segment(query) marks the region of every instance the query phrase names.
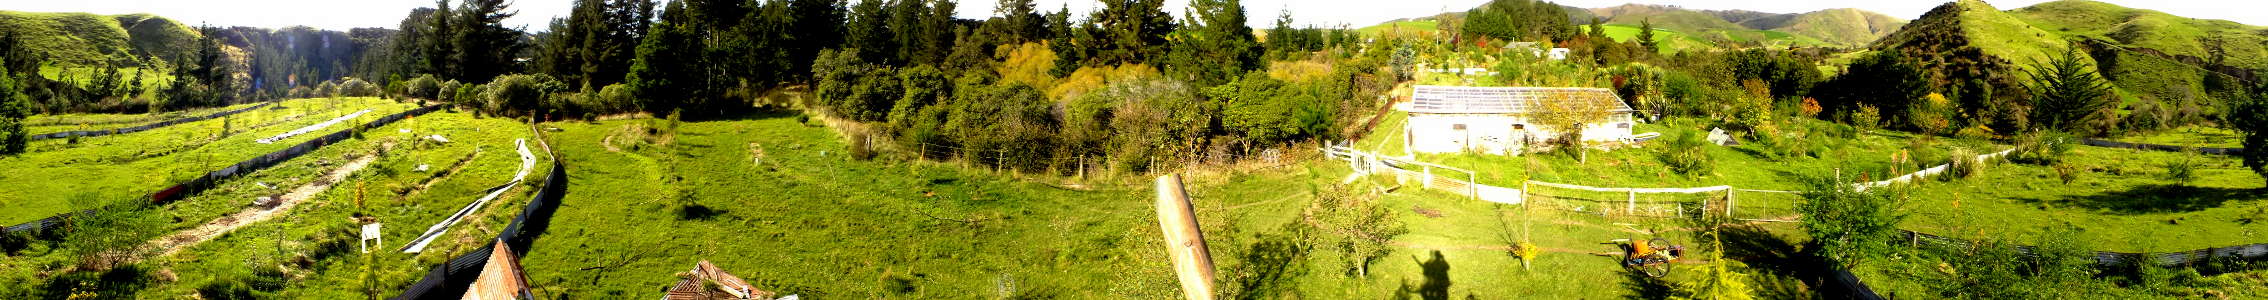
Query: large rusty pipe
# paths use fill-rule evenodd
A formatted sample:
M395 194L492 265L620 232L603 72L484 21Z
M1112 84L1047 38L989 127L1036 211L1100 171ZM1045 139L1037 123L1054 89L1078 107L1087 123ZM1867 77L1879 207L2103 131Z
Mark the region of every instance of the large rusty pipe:
M1158 178L1156 184L1158 217L1166 245L1186 297L1190 300L1210 300L1214 298L1214 271L1208 249L1196 219L1192 205L1177 175L1165 175Z

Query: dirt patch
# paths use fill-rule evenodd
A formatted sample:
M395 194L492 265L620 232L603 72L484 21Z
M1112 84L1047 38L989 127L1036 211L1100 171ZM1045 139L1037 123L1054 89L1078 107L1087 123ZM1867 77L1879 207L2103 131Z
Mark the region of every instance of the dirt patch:
M379 155L372 154L360 157L334 168L323 177L301 186L291 189L288 193L277 199L278 203L271 208L252 206L197 227L162 237L145 244L142 248L146 251L160 251L159 256L170 256L179 250L198 244L247 225L270 219L288 212L293 208L308 199L328 190L335 184L342 181L355 172L365 168L378 159Z

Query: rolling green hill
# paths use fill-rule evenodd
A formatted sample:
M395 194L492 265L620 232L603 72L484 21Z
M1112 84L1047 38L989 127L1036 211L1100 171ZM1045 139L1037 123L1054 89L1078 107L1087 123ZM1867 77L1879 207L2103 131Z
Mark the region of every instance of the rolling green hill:
M2129 8L2106 3L2082 0L2066 0L2044 3L2008 12L2037 27L2065 35L2113 41L2123 47L2148 49L2172 56L2208 57L2207 52L2199 40L2210 37L2224 38L2228 65L2248 69L2268 68L2268 34L2268 28L2243 24L2230 21L2187 18L2152 10Z
M175 21L148 14L100 15L85 13L55 13L0 11L0 33L21 37L23 43L51 63L73 66L93 65L111 60L147 54L166 59L192 48L197 32Z
M1844 45L1864 45L1891 33L1905 25L1906 21L1877 13L1857 9L1844 8L1826 10L1761 19L1738 23L1751 28L1765 29L1814 38L1829 44Z
M1797 14L1760 12L1740 10L1694 10L1670 6L1630 4L1619 6L1584 10L1588 14L1570 14L1580 24L1588 22L1587 16L1600 16L1609 24L1637 26L1641 21L1651 21L1655 26L1719 42L1754 43L1767 46L1855 46L1864 45L1892 32L1904 25L1905 21L1880 14L1856 9L1833 9Z
M2059 35L2034 27L2013 15L2001 11L1984 2L1975 0L1961 0L1937 7L1901 29L1875 42L1872 47L1878 49L1925 47L1949 49L1970 45L1980 49L1984 54L2008 60L2019 65L2035 61L2044 61L2053 53L2064 51L2070 45ZM1962 44L1939 47L1945 43Z

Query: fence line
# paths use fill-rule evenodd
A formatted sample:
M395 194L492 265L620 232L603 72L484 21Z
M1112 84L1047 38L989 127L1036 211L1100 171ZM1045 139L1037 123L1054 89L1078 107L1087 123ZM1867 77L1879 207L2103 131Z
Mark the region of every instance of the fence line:
M263 102L256 105L239 109L214 113L208 115L169 120L137 126L100 130L68 131L34 135L28 138L33 141L49 139L76 137L93 137L140 132L169 126L227 116L267 106L275 102Z
M478 198L447 218L429 227L427 231L415 238L400 250L405 253L418 253L435 238L439 237L455 224L476 211L492 200L498 198L511 189L521 183L533 168L535 164L535 158L526 145L526 139L520 139L515 141L517 152L523 160L521 167L513 177L507 182L485 190L482 196Z
M386 116L352 128L315 138L297 145L256 157L209 172L187 182L177 184L147 195L150 203L163 205L216 187L223 180L269 168L288 160L353 137L355 131L384 126L402 119L438 110L442 106L428 106ZM45 230L60 225L67 219L75 215L92 215L97 209L89 209L78 212L68 212L46 218L6 227L0 233Z
M358 111L328 120L307 126L266 138L256 140L256 142L263 144L268 144L302 134L319 130L334 125L338 123L347 121L373 111L372 109L363 109Z
M2175 152L2192 152L2216 155L2239 155L2245 152L2245 148L2186 147L2180 146L2121 142L2088 138L2081 140L2082 144L2090 146L2144 150Z
M2250 258L2260 258L2268 255L2268 243L2257 244L2202 248L2193 250L2166 252L2150 252L2138 253L2103 251L2093 251L2096 264L2103 266L2117 266L2130 261L2154 261L2162 266L2188 265L2219 257ZM1899 229L1900 233L1906 237L1913 246L1925 243L1966 247L1974 243L1970 241L1907 230ZM2026 254L2033 253L2034 246L2016 245L2017 251Z
M531 124L530 129L536 131L536 140L548 156L552 157L551 169L547 174L542 185L521 212L513 218L510 224L491 241L501 241L516 254L514 258L524 258L534 241L548 226L549 220L567 191L568 184L565 165L546 141L545 137ZM464 253L430 269L419 281L408 286L403 293L389 299L455 299L461 296L478 277L494 249L495 242L491 242L480 248Z

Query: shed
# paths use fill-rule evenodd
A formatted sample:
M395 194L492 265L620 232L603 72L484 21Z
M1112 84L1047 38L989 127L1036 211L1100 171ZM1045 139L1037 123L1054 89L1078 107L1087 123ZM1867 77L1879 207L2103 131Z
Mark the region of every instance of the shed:
M470 300L526 300L535 298L528 286L517 257L504 242L500 239L495 241L493 250L477 279L462 298Z
M1476 152L1500 154L1522 153L1527 145L1542 142L1559 135L1558 129L1533 123L1531 119L1538 113L1555 107L1600 110L1608 115L1602 121L1584 125L1581 140L1588 142L1629 142L1635 125L1634 110L1611 90L1599 88L1541 87L1480 87L1419 85L1412 89L1411 102L1407 107L1410 122L1405 128L1405 141L1411 151L1423 153ZM1572 103L1552 103L1548 101L1576 101Z
M742 279L722 270L709 261L704 260L697 263L693 269L679 275L684 278L666 290L663 299L668 300L746 299L773 299L774 293L757 289Z

